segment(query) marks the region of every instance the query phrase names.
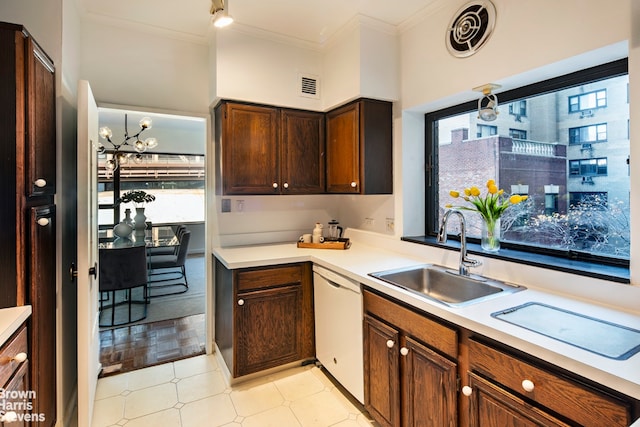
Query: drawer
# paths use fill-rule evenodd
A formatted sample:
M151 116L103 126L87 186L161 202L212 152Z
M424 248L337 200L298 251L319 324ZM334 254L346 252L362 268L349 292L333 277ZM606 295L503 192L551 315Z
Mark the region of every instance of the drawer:
M243 291L253 289L262 289L272 287L301 283L303 279L303 268L299 263L295 265L245 270L240 270L236 272L237 291Z
M0 387L5 385L13 374L18 368L21 365L12 359L19 353L27 353L27 333L26 326L23 325L2 347L0 350Z
M457 358L458 354L458 334L456 330L429 318L425 315L404 307L374 293L364 290L363 292L364 306L365 311L393 325L399 329L437 350L453 358Z
M533 400L541 405L582 425L598 427L605 426L628 426L631 422L631 415L632 407L631 403L608 394L584 383L565 377L479 342L470 339L469 350L470 369L487 377L518 394ZM523 383L524 379L533 382L533 390L525 391Z

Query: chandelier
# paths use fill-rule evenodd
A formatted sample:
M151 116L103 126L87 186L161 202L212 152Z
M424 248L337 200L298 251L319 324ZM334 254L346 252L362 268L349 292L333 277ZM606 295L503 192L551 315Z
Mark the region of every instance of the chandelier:
M125 114L125 129L124 140L119 144L114 143L111 138L113 134L110 128L106 126L100 128L99 133L100 137L108 141L112 146L113 155L111 159L106 160L105 165L105 169L109 171L114 171L122 164L126 163L133 153L121 151L121 147L125 146L129 146L133 147L136 153L132 160L136 163L141 163L143 159L141 154L148 149L155 148L158 144L156 138L151 137L144 140L140 140L140 135L146 130L152 128L152 120L148 117L143 117L139 122L140 130L134 135L129 135L128 131L127 114ZM100 154L106 153L107 149L100 141L96 147L96 151Z

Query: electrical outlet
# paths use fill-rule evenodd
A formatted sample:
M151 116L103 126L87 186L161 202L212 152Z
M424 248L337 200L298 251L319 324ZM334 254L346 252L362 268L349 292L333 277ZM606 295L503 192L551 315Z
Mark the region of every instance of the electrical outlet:
M236 200L236 211L239 212L243 212L244 210L244 200Z
M385 219L386 231L389 232L394 232L394 218L387 218Z
M222 213L226 213L231 212L231 200L229 199L223 198L222 200L221 207L221 211Z
M364 219L364 225L369 227L373 227L375 224L375 220L372 218L367 217L367 218Z

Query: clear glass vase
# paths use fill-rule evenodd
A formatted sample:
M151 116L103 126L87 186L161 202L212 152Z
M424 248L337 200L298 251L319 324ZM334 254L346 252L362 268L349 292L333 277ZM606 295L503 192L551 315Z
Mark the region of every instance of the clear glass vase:
M500 248L500 219L497 219L492 222L484 220L482 223L481 238L481 246L483 250L491 252L497 252Z

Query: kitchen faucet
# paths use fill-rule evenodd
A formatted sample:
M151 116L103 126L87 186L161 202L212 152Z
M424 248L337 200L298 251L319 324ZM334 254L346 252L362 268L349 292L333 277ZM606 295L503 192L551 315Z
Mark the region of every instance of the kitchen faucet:
M442 220L437 237L437 243L446 243L447 239L446 226L449 218L452 214L456 214L460 221L460 251L459 274L465 276L469 276L469 267L476 267L482 264L480 260L467 257L466 240L466 223L463 214L457 210L451 209L446 212Z

